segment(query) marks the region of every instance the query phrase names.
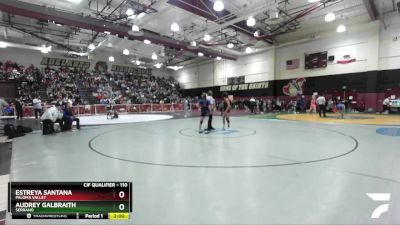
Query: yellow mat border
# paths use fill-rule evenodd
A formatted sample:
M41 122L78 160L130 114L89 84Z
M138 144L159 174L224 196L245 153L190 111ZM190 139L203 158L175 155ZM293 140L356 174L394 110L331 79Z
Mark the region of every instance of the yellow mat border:
M305 114L280 114L275 117L282 120L301 121L312 122L333 123L352 124L375 125L385 125L400 126L400 115L391 115L369 114L345 114L345 116L365 117L365 119L340 119L340 114L327 114L328 118L320 118L318 114L312 114L309 113ZM338 118L331 118L336 117Z

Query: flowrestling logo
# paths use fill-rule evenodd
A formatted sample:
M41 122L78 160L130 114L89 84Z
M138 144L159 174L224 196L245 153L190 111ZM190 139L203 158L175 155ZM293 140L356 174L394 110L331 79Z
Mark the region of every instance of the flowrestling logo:
M375 201L382 202L389 202L391 194L389 193L366 193L366 195L370 198ZM388 212L389 208L389 204L387 203L385 204L380 205L372 212L371 217L371 218L376 219L380 218L383 213Z

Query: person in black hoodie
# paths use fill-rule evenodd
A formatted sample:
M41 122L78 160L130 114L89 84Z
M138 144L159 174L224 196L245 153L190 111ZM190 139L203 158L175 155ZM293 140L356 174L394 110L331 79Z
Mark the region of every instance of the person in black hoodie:
M15 107L17 118L18 119L22 120L23 118L23 106L22 99L20 99L16 98L15 101Z

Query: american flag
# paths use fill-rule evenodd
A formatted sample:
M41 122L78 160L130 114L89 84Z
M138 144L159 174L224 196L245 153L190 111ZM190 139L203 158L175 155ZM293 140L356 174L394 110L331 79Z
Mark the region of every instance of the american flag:
M298 57L297 59L287 60L286 63L286 68L287 70L298 69L300 66L300 60Z

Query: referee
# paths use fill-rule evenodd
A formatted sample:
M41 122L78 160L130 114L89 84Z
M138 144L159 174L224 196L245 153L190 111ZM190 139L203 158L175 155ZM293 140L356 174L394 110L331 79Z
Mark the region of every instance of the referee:
M207 99L209 102L209 106L210 110L208 122L207 130L215 130L212 125L212 120L213 112L215 108L215 99L213 98L213 94L212 90L209 90L207 94Z

